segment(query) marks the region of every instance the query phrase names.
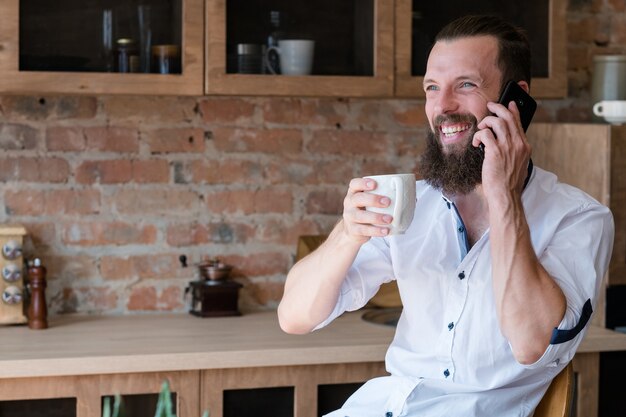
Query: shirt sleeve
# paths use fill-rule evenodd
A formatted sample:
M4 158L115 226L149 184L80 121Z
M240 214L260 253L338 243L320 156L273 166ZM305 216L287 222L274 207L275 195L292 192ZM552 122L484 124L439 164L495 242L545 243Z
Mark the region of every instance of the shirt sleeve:
M334 309L326 320L319 324L314 330L323 328L346 311L354 311L363 307L378 291L381 285L394 279L393 268L390 255L389 244L385 238L372 238L361 247L341 286L339 297Z
M607 270L613 246L614 228L612 215L608 208L594 202L586 205L563 219L550 243L539 257L540 262L564 293L567 305L563 319L553 331L551 342L540 359L527 367L555 366L563 361L567 362L572 359L589 326L591 315L596 306L603 280Z

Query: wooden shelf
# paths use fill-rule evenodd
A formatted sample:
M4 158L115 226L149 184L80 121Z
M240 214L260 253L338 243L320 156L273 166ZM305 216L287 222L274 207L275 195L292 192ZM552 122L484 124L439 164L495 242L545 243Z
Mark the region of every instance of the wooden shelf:
M63 72L19 71L19 0L8 0L0 2L0 14L3 18L3 23L0 27L0 92L39 94L47 93L90 94L141 94L164 95L203 95L204 58L203 49L204 7L203 0L183 0L182 21L182 58L183 66L181 75L103 73L87 72Z
M533 77L531 85L531 94L537 98L554 98L567 96L566 47L566 0L549 0L549 7L550 13L548 35L549 48L548 55L548 67L549 75L545 77ZM395 76L395 97L426 97L423 88L423 76L416 76L412 74L411 64L412 48L412 22L413 0L395 0L395 7L396 11L395 32L396 41L395 62L396 69Z

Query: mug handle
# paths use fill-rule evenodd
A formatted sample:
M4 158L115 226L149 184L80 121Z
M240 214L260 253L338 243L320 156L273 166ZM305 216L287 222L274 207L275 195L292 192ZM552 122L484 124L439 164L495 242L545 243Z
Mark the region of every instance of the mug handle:
M278 75L269 63L269 57L271 52L275 53L280 56L280 50L277 46L272 46L268 48L267 49L265 53L265 65L269 72L274 75Z
M402 208L404 204L403 182L400 177L394 176L392 178L392 182L395 188L395 202L394 200L395 205L393 213L393 217L392 226L396 229L400 224Z
M594 115L602 117L603 115L603 109L602 102L597 102L599 103L594 104L593 109Z

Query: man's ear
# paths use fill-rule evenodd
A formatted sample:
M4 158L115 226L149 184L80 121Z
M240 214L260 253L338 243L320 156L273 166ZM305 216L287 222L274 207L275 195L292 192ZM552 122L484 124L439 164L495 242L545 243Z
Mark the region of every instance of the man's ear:
M527 82L523 80L519 80L521 81L518 81L518 85L527 93L529 94L530 88Z

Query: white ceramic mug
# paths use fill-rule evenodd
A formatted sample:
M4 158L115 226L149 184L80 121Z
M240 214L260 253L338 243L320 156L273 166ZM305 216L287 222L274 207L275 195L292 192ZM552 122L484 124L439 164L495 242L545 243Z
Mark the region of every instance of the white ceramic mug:
M414 174L391 174L389 175L383 175L369 176L365 177L376 181L376 189L367 192L374 194L388 197L391 201L390 205L384 208L374 207L366 207L366 210L379 213L392 215L393 219L391 224L384 226L389 226L391 235L398 234L404 234L412 222L414 214L416 201L416 178Z
M626 123L626 100L606 100L595 103L593 107L593 111L595 115L599 117L603 117L607 122L617 124Z
M314 50L314 46L315 42L313 40L295 39L279 40L278 47L275 46L268 48L265 54L265 63L269 62L269 55L276 52L279 56L281 74L286 75L309 75L312 73ZM266 66L272 74L276 74L273 68L269 65Z

